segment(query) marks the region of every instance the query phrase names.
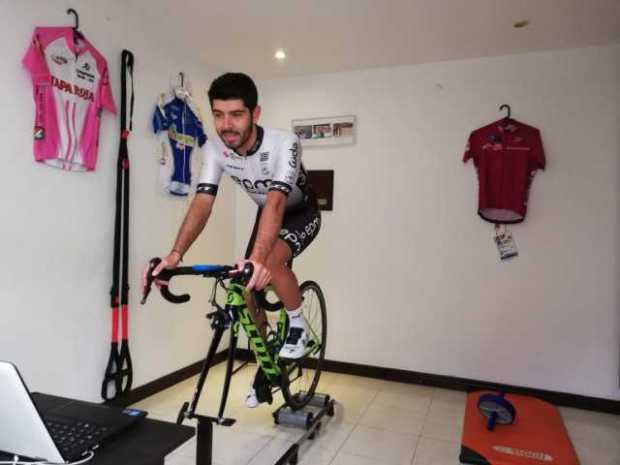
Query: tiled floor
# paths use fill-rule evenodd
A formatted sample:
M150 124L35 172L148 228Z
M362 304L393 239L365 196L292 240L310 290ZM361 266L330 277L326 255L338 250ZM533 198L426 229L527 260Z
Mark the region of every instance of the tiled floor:
M337 402L335 416L324 421L320 432L314 441L307 441L300 450L299 465L458 465L466 393L330 373L322 373L319 391L329 393ZM214 465L273 465L282 455L304 432L299 429L274 425L271 412L283 402L279 394L272 406L262 405L255 409L247 409L243 402L256 367L250 364L233 377L226 415L238 420L232 428L215 426L214 431ZM561 407L561 411L582 465L620 465L620 416L596 413ZM174 422L180 406L192 396L196 377L134 405L148 411L150 417ZM211 371L198 409L199 413L216 414L224 371L224 367L221 363ZM192 439L167 457L166 465L195 465L195 439Z

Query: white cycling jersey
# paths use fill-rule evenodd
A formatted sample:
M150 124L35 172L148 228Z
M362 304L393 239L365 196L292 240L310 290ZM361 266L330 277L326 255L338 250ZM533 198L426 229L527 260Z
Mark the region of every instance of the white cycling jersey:
M286 211L296 209L308 203L310 199L307 183L307 176L301 161L301 147L298 137L292 132L257 126L257 141L244 157L226 146L219 138L210 138L203 147L203 165L197 192L216 195L222 174L226 172L235 182L241 186L261 208L265 205L268 191L277 190L287 195Z

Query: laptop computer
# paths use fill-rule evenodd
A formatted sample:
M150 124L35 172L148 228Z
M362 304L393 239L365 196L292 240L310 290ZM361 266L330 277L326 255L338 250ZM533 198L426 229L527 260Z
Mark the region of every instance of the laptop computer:
M60 402L35 402L37 395L31 395L16 366L9 362L0 361L0 422L3 426L0 436L0 451L21 456L57 463L69 463L83 458L102 443L144 418L148 413L136 409L111 407L69 399L57 398Z

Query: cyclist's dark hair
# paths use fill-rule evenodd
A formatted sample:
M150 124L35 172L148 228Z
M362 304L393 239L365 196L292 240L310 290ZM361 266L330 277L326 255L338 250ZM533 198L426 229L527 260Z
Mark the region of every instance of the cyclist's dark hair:
M252 112L256 107L258 103L258 94L256 86L252 79L248 75L241 73L226 73L215 79L212 83L208 93L210 104L212 107L214 99L222 100L241 99L246 107Z

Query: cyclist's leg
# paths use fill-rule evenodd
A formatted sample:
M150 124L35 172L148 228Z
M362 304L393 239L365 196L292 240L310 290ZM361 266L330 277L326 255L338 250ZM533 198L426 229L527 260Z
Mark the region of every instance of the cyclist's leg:
M272 275L271 284L276 294L287 310L298 309L301 304L301 297L298 280L288 264L292 256L292 252L288 244L283 239L278 239L266 261L266 265Z
M301 315L301 296L297 279L295 275L288 265L290 259L299 255L315 238L320 228L321 218L318 206L315 200L313 206L298 212L285 214L279 238L267 260L267 265L272 275L271 283L277 295L289 312L289 321L295 321L291 318L296 312L300 316L303 323L303 315ZM251 297L249 297L247 304L252 314L254 321L262 336L266 337L267 319L264 311L256 310L256 306ZM252 387L246 399L246 406L255 408L258 404L255 386L260 380L260 368L259 368ZM261 211L259 207L251 237L246 250L246 259L251 253L258 228ZM281 356L287 356L281 352Z
M289 330L286 341L280 351L280 357L293 359L297 359L303 356L307 339L304 317L302 313L301 296L297 279L292 270L288 267L287 263L291 257L295 257L301 254L315 238L320 228L321 218L317 203L306 208L285 215L278 240L268 263L272 277L271 283L287 311L289 319ZM285 255L286 250L290 253Z
M297 279L295 275L288 265L292 253L287 243L280 239L278 239L266 261L265 265L269 270L272 276L271 284L276 294L287 310L296 310L300 308L301 304L301 296ZM251 294L246 299L246 303L251 313L253 319L261 335L266 338L268 326L267 316L264 310L258 309Z
M264 310L258 308L256 304L252 295L248 294L246 297L246 304L249 310L253 320L259 332L264 340L267 336L268 323L266 314Z

